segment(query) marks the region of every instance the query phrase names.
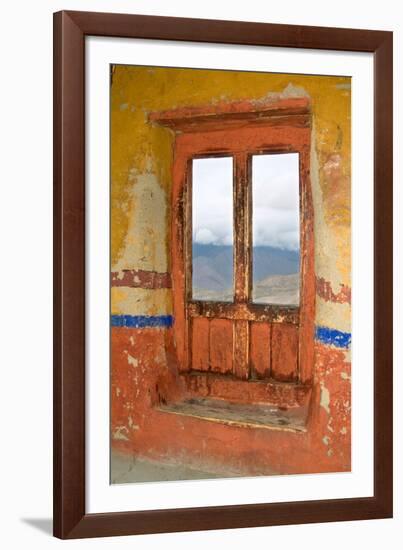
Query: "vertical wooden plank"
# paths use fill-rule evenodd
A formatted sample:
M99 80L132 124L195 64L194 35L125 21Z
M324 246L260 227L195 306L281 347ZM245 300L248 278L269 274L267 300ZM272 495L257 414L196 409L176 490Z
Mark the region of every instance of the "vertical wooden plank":
M234 365L233 372L236 377L245 380L249 378L249 321L237 320L234 323L234 346L233 350L234 360Z
M301 237L300 258L301 268L300 316L299 339L299 381L306 384L311 382L313 375L314 353L314 333L315 329L314 325L316 290L315 286L314 243L314 218L312 194L309 172L310 162L308 131L306 137L307 143L304 149L300 153L300 213Z
M214 319L210 321L210 369L215 372L226 373L231 373L233 366L233 332L232 321L225 319Z
M251 233L251 209L248 161L246 153L240 153L235 156L234 187L234 262L235 284L235 303L244 303L248 301L250 293L250 255Z
M175 322L173 328L177 360L180 370L187 370L190 363L189 350L188 314L186 304L187 289L186 272L186 237L185 216L188 200L187 193L187 183L188 179L187 170L187 157L182 153L181 149L180 140L176 140L172 177L172 204L171 227L171 259L172 285L175 290L173 293L173 306L175 318Z
M250 361L251 375L252 377L261 379L270 377L271 345L271 325L268 323L252 322L250 325Z
M234 299L235 303L248 303L251 285L250 280L250 261L251 221L250 186L247 153L238 153L235 157L234 206L234 261L235 283L235 294ZM249 379L249 322L244 320L236 320L233 325L234 340L233 353L233 374L238 378Z
M271 352L271 375L275 380L282 381L295 381L298 376L298 327L295 325L280 323L276 323L272 325Z
M184 179L184 204L182 210L184 217L181 221L183 229L183 247L184 255L185 303L187 304L191 298L192 294L192 280L193 276L192 257L192 169L193 167L191 159L186 159L184 163L186 168ZM192 343L193 339L192 328L192 321L189 315L189 312L186 306L184 327L185 331L184 337L185 339L184 358L182 365L183 370L191 370L193 359L192 354L193 348Z
M186 163L185 186L185 204L183 210L185 218L181 221L184 227L184 246L183 244L185 258L184 262L185 276L185 299L187 303L192 299L193 283L193 269L192 246L193 209L192 188L193 190L193 163L192 159L187 159Z
M191 369L199 371L208 371L210 367L209 352L210 341L209 343L210 321L206 318L202 317L192 318L191 324L192 326L191 334L192 350L191 357L192 355L192 362Z

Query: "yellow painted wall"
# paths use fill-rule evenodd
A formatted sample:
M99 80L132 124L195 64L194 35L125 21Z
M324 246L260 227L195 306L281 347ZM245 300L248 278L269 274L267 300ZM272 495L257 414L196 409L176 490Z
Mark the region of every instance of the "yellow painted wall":
M111 92L111 270L142 269L164 272L169 270L169 228L171 173L173 134L167 129L149 124L147 118L149 113L183 106L194 107L222 101L253 100L264 100L273 95L296 97L309 95L312 102L314 123L311 168L315 215L315 267L317 276L330 281L336 293L342 284L350 285L350 150L351 146L350 125L350 79L346 77L321 77L297 75L127 66L114 66ZM171 313L171 293L131 288L130 296L125 301L121 291L112 294L112 313L153 315ZM350 331L350 307L318 299L316 317L317 324Z

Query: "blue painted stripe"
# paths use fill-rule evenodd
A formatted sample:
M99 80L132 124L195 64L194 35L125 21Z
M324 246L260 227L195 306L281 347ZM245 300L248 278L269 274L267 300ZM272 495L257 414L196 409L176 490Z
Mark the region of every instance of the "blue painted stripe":
M118 327L145 328L168 328L173 326L173 315L149 316L117 315L111 315L111 327ZM332 345L341 348L349 348L351 343L351 333L344 332L326 327L317 326L315 332L315 338L320 342L327 345Z
M344 348L349 349L351 342L351 333L346 332L342 332L338 330L329 328L327 327L317 326L315 332L315 338L322 343L327 345L331 345L335 346L339 348Z
M172 326L173 322L173 318L171 315L151 316L144 316L122 315L111 315L111 327L121 327L144 328L168 328Z

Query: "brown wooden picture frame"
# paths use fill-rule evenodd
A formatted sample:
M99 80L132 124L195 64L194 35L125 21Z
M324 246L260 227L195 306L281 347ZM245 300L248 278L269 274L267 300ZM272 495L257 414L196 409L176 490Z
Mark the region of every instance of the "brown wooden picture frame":
M54 535L60 538L74 538L230 528L382 518L392 517L392 248L392 71L393 34L385 31L311 27L243 22L67 11L54 14ZM374 497L161 510L86 514L85 475L85 348L85 63L85 36L100 36L317 49L374 53L374 59L374 309Z

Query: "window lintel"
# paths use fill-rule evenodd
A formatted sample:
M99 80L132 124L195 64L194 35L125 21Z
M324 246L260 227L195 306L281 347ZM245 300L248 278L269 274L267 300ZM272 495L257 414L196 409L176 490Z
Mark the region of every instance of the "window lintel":
M194 107L182 107L171 110L150 113L148 119L152 123L169 128L177 132L190 132L214 130L229 126L234 127L261 124L271 125L288 123L295 125L310 126L311 106L309 97L271 99L263 102L254 100L231 102L220 102L214 105Z

